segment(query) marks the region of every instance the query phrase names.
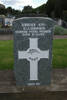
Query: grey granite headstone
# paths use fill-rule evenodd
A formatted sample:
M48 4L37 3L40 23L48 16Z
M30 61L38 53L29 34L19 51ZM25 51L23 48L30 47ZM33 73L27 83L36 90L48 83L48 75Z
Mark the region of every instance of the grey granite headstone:
M28 86L33 86L37 85L35 86L42 85L49 85L51 81L51 77L52 61L52 46L53 34L53 30L55 23L52 19L48 18L40 17L24 17L19 19L18 19L14 21L13 25L14 39L14 51L15 61L14 72L15 70L16 83L17 85Z

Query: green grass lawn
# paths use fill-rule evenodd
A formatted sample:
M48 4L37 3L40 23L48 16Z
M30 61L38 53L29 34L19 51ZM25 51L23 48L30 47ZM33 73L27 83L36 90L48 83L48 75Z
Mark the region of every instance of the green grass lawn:
M67 39L57 39L53 41L53 67L56 68L67 68Z
M67 39L56 39L58 40L53 40L53 67L56 68L66 68L67 66ZM13 41L9 41L11 40L7 41L0 41L0 69L13 69L14 63L13 49Z
M13 41L8 40L10 41L0 41L0 69L12 69L14 65L14 61L13 50Z

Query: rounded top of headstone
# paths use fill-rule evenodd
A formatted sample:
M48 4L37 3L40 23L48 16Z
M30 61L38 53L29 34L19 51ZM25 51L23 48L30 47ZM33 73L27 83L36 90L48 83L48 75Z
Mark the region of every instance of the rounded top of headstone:
M55 21L52 19L48 17L21 17L23 18L19 18L13 21L16 22L25 20L25 23L27 21L32 23L33 21L37 22L41 22L42 21L46 23L47 24L51 23L52 25L50 26L55 25L56 25L56 21Z
M35 22L36 26L40 23L45 25L43 26L47 29L53 29L53 28L56 24L56 23L53 19L46 17L24 17L16 19L13 23L13 26L15 26L15 29L18 28L19 25L21 28L22 23L27 23L25 24L29 23L33 23L34 24Z
M34 19L32 18L37 19L41 19L52 20L50 21L54 20L48 17L22 17L14 20L15 21L25 19L31 19L29 18Z

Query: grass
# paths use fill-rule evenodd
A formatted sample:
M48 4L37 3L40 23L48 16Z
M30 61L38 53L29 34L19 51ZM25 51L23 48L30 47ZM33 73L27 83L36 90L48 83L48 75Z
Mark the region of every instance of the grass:
M67 29L64 28L60 26L57 25L55 26L54 35L67 35Z
M54 40L53 43L53 67L56 68L66 68L67 66L67 39L57 39L59 40Z
M55 68L66 68L67 66L67 39L56 39L58 40L53 40L53 61L52 61L54 69ZM7 69L13 69L14 63L13 49L13 41L9 40L10 41L0 41L0 70L1 70L4 69L2 70Z
M13 51L13 41L0 41L0 69L13 69L14 62Z

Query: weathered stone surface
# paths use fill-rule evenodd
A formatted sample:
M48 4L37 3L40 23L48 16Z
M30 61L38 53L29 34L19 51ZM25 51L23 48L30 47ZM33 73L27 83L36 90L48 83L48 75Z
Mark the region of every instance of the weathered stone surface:
M15 61L15 65L14 69L15 68L16 84L18 85L29 86L33 85L34 86L42 85L46 85L50 84L51 80L51 72L52 64L51 66L52 62L52 48L53 32L53 28L55 24L55 23L52 19L41 17L26 17L19 19L15 20L13 24L14 40L14 51Z

